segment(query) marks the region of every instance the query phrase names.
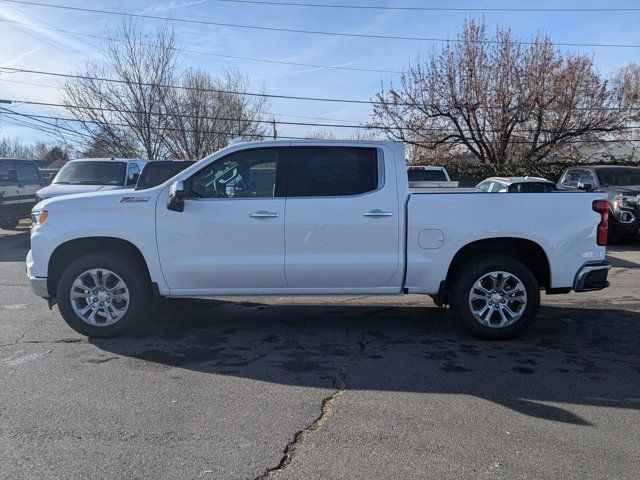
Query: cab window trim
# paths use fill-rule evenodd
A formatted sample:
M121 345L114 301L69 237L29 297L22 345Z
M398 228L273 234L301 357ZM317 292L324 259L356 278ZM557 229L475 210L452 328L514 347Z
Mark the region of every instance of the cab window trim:
M379 147L364 147L350 146L346 147L340 146L311 146L305 147L297 146L286 147L284 148L297 149L326 149L331 148L354 149L361 149L376 150L377 176L378 183L376 189L371 190L357 194L349 195L334 195L304 196L290 196L287 191L285 197L288 199L334 199L355 198L370 195L380 191L384 188L386 183L385 174L385 166L383 149ZM288 167L287 169L287 184L288 182Z

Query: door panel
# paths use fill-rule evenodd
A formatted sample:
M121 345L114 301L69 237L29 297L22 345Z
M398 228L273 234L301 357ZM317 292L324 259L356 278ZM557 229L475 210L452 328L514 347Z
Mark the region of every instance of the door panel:
M186 200L184 212L174 212L166 209L167 195L157 203L157 233L159 254L164 275L170 289L225 289L282 288L286 287L284 275L284 210L285 200L281 198L212 200ZM279 217L255 218L250 215L258 212L276 213Z
M276 196L277 179L281 169L277 149L255 149L236 152L205 166L186 181L192 197L186 199L183 213L167 210L168 188L160 196L157 206L157 236L159 255L164 276L173 294L183 290L196 290L204 295L207 291L231 289L230 293L238 293L243 289L286 289L284 270L284 230L285 198Z
M30 162L24 162L16 161L18 173L20 183L21 211L20 213L28 216L36 202L35 197L36 192L44 186L44 182L39 174L35 165Z
M399 265L399 208L395 180L395 172L391 165L385 170L382 166L383 158L373 149L374 161L375 175L368 171L366 156L349 151L358 149L330 149L316 155L311 149L292 149L288 159L288 195L292 192L303 194L306 188L309 197L287 197L285 230L286 244L285 270L288 286L292 288L311 288L342 289L371 288L387 286L397 272ZM372 191L361 193L370 181L375 181ZM352 165L355 178L351 178L348 165ZM340 194L358 192L353 195L340 196ZM304 188L291 182L302 182ZM376 156L380 164L375 163Z

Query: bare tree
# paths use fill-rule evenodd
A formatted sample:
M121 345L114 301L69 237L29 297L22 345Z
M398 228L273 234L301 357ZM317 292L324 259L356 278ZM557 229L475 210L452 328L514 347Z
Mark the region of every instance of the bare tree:
M23 144L20 138L1 137L0 140L0 158L8 158L29 159L33 158L33 147Z
M306 138L318 140L332 140L336 139L336 135L334 133L327 130L321 129L320 128L311 132L306 135Z
M636 122L640 120L640 64L632 62L619 70L614 76L612 82L613 86L620 101L629 112L632 120Z
M498 27L494 36L487 36L485 23L468 20L456 40L429 54L402 74L399 86L383 87L377 96L370 126L382 129L389 137L409 143L416 151L436 149L444 155L459 154L466 151L483 163L501 164L521 160L537 161L575 141L596 141L621 128L624 122L617 97L596 71L591 56L563 53L556 50L548 37L541 35L526 43L515 41L510 28Z
M221 76L217 77L203 71L190 69L181 77L181 89L175 89L170 93L168 126L165 136L166 146L170 156L176 158L199 159L228 145L229 141L234 138L260 139L264 137L267 129L261 121L265 119L269 108L269 103L265 97L245 95L251 91L249 79L236 69L227 70Z
M377 138L376 134L372 131L367 129L355 129L345 136L342 131L338 134L331 131L320 129L316 129L305 136L310 139L325 140L343 139L352 140L359 140L363 141L372 140L376 140Z
M80 128L87 140L81 149L93 149L97 144L111 155L126 156L139 155L151 159L163 158L166 153L164 138L167 130L167 106L172 84L175 80L175 72L178 51L173 27L168 24L160 26L152 35L144 33L141 28L131 21L123 21L121 28L109 37L104 46L102 64L89 63L79 77L67 81L62 87L63 103L72 116L79 120ZM105 79L116 79L116 83Z

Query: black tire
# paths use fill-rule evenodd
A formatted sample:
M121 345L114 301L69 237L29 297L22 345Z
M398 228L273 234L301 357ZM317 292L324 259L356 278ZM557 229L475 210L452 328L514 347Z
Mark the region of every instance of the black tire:
M72 262L63 272L58 282L57 289L57 302L60 312L67 324L77 332L90 337L114 337L120 335L142 320L151 299L151 286L148 278L142 266L129 256L113 252L97 252L85 255ZM129 304L125 314L114 324L102 326L91 325L77 316L73 309L70 296L72 285L76 278L84 272L96 268L107 269L119 276L125 283L129 291Z
M521 262L509 256L503 255L485 255L470 261L461 267L452 280L449 294L451 310L464 327L476 336L484 339L497 340L507 339L519 334L529 327L537 315L540 303L540 296L539 285L532 271ZM486 326L476 320L469 304L469 295L475 283L483 276L493 271L504 271L516 276L522 283L527 293L527 302L521 316L512 324L501 328Z
M16 218L11 218L7 219L0 219L0 227L1 229L10 230L17 228L16 227L19 223L20 219Z

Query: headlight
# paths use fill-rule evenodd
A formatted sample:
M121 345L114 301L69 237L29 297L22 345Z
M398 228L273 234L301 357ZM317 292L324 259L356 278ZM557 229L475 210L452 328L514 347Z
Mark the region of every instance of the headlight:
M32 227L37 227L43 224L44 224L48 217L48 212L45 210L36 210L31 213L31 217Z
M625 208L633 208L633 206L638 202L637 197L632 196L622 195L620 194L615 197L614 201L618 207Z

